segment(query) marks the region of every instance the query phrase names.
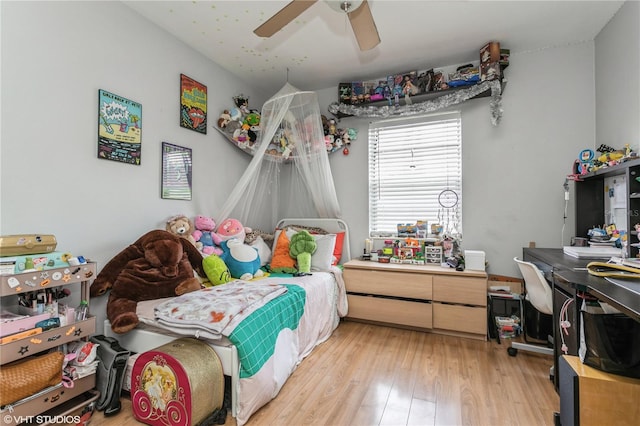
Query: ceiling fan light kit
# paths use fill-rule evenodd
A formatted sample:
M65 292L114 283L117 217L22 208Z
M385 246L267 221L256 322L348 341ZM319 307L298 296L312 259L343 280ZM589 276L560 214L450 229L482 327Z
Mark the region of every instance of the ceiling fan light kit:
M361 51L369 50L380 44L380 38L369 6L367 0L339 1L332 1L326 0L326 2L332 9L341 13L346 13ZM271 37L294 20L301 14L317 2L317 0L293 0L261 25L253 31L258 37Z

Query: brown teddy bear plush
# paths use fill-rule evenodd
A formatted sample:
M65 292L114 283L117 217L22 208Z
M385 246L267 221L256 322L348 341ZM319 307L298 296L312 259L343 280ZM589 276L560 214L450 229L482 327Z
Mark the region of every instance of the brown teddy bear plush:
M97 276L90 288L91 297L99 296L111 289L107 305L107 316L115 333L125 333L136 327L139 321L136 311L137 303L141 301L175 296L200 289L201 283L194 275L194 268L200 276L204 277L205 273L202 265L203 257L195 247L185 239L164 230L152 230L141 237L109 261Z
M192 234L196 231L194 224L187 216L181 215L176 215L167 220L165 229L169 232L187 240L196 246L196 242Z

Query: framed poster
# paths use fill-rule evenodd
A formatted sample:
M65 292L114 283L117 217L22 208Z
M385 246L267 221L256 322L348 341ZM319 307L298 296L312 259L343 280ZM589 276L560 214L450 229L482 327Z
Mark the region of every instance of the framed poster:
M207 87L181 73L180 78L180 126L204 134L207 132Z
M142 108L141 104L100 89L99 96L98 139L98 158L137 165L141 165L141 150Z
M166 199L187 200L191 200L192 196L192 149L175 145L166 142L162 142L162 173L161 198Z

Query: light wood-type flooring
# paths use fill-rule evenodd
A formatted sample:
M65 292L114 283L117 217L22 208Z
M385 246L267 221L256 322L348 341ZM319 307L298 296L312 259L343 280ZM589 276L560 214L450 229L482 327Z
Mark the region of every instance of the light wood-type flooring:
M267 425L445 425L530 426L553 425L553 413L559 411L559 398L549 378L549 368L552 364L552 356L520 351L515 358L507 355L508 342L483 341L353 322L343 321L329 340L319 346L303 361L285 384L277 397L252 416L246 426ZM132 416L130 399L122 397L123 409L118 415L106 418L100 411L91 418L91 426L128 426L141 424ZM236 425L235 419L228 415L225 425Z

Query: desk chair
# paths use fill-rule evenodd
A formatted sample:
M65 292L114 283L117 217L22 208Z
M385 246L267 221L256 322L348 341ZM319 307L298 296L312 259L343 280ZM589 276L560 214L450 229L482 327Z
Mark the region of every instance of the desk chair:
M553 295L551 287L538 267L533 263L520 260L516 256L514 260L518 266L524 279L525 301L522 305L522 314L523 334L525 343L513 342L508 349L509 355L515 356L518 350L522 350L545 354L553 355L553 348L544 343L540 344L536 344L532 343L527 340L527 314L526 309L527 305L526 301L529 301L533 308L543 315L552 316L553 312ZM552 336L546 336L549 343L553 342ZM552 332L552 326L548 333ZM534 325L529 325L530 329Z

